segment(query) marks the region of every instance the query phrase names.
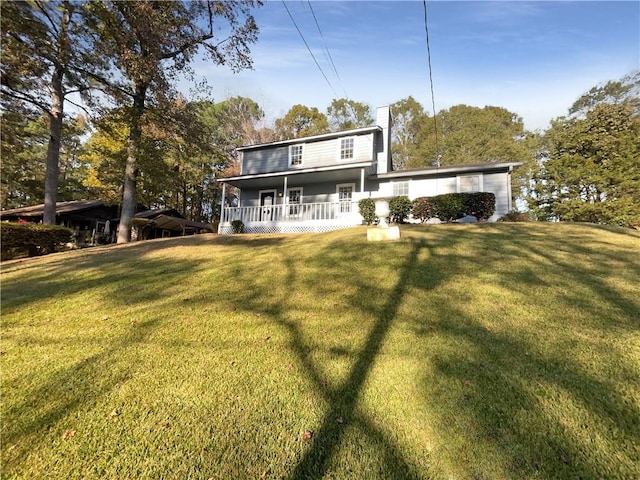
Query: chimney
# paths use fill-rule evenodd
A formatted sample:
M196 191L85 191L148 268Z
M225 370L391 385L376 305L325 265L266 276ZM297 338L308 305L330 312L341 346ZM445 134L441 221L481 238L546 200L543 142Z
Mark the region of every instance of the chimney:
M376 125L382 128L382 141L377 150L377 172L378 174L390 172L392 170L391 151L391 114L389 106L377 107Z

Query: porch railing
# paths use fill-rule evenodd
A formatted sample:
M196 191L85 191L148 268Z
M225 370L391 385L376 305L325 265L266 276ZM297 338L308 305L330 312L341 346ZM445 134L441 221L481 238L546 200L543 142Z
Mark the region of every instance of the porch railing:
M265 206L233 207L225 207L222 212L221 223L229 223L235 220L240 220L245 224L260 222L269 222L273 223L286 222L340 221L356 224L361 221L357 202L333 202L292 204Z

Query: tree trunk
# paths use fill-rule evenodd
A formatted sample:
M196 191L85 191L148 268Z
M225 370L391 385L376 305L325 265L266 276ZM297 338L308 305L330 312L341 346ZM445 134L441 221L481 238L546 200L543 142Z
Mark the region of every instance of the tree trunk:
M136 85L132 111L129 122L130 131L127 148L127 157L123 190L123 196L121 212L118 230L117 244L128 243L131 239L131 220L135 214L137 205L136 198L136 188L138 171L137 166L137 158L139 151L142 127L141 122L145 102L147 87L146 83L141 85Z
M56 207L59 167L59 158L62 132L63 116L62 71L57 69L53 74L51 91L52 97L52 107L49 113L49 131L50 135L48 143L46 160L44 198L43 224L48 225L55 225L56 221Z

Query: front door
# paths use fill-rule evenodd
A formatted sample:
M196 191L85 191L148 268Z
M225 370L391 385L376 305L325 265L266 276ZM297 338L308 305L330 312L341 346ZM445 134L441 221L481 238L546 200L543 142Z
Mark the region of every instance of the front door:
M262 191L259 193L260 203L261 208L260 211L260 221L273 221L273 213L275 203L276 191L274 190L270 190L268 191Z

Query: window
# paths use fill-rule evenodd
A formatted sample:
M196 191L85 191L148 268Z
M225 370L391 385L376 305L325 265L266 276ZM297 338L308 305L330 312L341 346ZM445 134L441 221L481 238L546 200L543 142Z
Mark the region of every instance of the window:
M354 158L354 140L353 136L348 138L344 138L340 139L340 160L348 160Z
M297 187L295 188L289 188L287 192L287 199L289 215L298 215L301 213L302 195L302 188Z
M337 186L337 190L339 206L338 213L349 213L352 211L352 207L353 193L355 186L354 184L342 184Z
M393 185L393 196L408 196L409 194L409 183L408 181L405 181L401 182L394 182Z
M458 184L458 193L463 193L478 192L482 191L482 179L481 175L475 174L477 175L457 176Z
M298 166L302 165L303 157L303 144L297 145L291 145L289 149L290 166Z

